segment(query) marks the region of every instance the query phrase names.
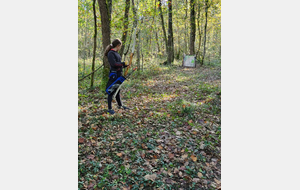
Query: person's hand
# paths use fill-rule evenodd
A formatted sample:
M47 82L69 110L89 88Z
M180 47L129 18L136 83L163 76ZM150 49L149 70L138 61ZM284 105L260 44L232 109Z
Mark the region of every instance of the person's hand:
M126 64L126 62L123 62L123 67L125 68L129 66L129 65Z

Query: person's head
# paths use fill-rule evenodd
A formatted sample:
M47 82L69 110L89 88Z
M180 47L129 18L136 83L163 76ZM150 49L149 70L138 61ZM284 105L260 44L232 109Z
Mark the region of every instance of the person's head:
M117 39L114 39L111 44L106 47L104 55L107 56L110 49L112 49L112 48L116 50L117 51L119 51L121 48L122 44L121 40Z

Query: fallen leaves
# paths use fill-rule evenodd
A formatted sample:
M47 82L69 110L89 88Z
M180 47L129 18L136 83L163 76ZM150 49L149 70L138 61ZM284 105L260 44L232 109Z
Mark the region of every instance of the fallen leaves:
M146 175L145 174L144 179L147 180L156 181L154 180L158 177L157 176L156 174L148 175L150 174Z
M199 178L202 178L203 174L199 172L197 174Z
M191 159L195 162L197 161L197 157L195 155L191 155Z
M174 154L170 153L169 152L168 156L170 159L174 158Z
M181 159L186 159L188 156L189 155L185 154L181 156L183 158Z
M95 156L93 155L88 155L87 158L92 160L92 158L93 160Z
M204 101L200 104L209 94L203 94L199 86L202 81L201 77L192 77L200 75L192 70L187 70L184 74L189 73L189 77L185 76L184 81L178 81L175 75L164 81L162 76L157 75L157 79L153 80L151 89L146 82L141 85L139 81L134 81L133 85L124 90L121 95L125 105L134 108L130 110L117 110L114 116L105 113L107 103L105 98L99 97L92 93L88 92L87 101L95 99L100 100L97 104L85 102L79 110L87 110L78 112L78 122L79 164L79 180L82 185L79 189L85 189L95 181L100 184L96 189L104 189L109 186L113 189L118 189L128 190L134 188L134 182L129 184L120 180L118 187L113 185L114 179L120 179L124 176L130 175L132 179L139 179L139 183L144 179L142 189L146 189L151 185L158 185L158 180L173 189L182 182L192 182L204 185L216 184L216 188L220 187L220 151L219 136L221 131L218 123L220 116L214 114L214 101ZM109 176L106 182L101 184L98 176L104 176L106 171ZM208 111L204 112L197 108L203 108L207 106ZM188 183L185 189L191 189ZM213 152L209 147L215 147ZM79 97L81 101L85 97Z
M117 153L117 156L122 157L122 153Z
M82 144L83 142L84 144L85 139L83 138L79 138L78 142Z

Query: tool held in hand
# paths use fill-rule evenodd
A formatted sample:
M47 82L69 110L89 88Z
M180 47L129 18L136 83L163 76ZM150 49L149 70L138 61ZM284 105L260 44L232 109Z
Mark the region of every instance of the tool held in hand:
M113 99L114 98L115 98L116 95L120 89L120 88L125 80L129 78L136 69L137 71L137 67L135 68L125 77L126 76L121 76L114 81L106 90L107 94L109 95L113 93L114 93Z

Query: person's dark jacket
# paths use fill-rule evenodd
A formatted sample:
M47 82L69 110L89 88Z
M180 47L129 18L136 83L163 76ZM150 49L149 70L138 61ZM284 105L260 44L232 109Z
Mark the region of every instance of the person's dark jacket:
M110 64L110 70L113 71L117 71L119 77L120 74L121 76L122 70L122 68L125 67L125 62L121 62L121 57L116 51L112 50L111 49L108 53L107 58L108 56L108 60Z

